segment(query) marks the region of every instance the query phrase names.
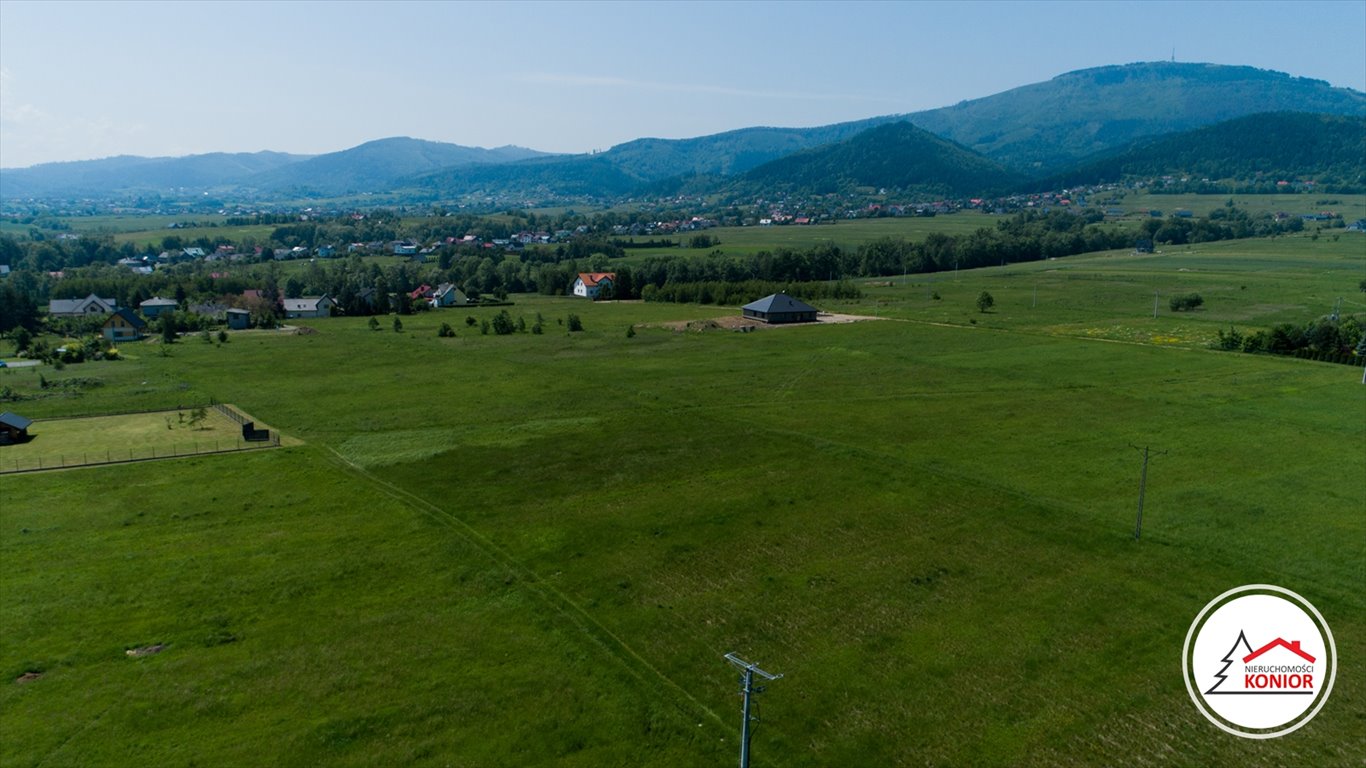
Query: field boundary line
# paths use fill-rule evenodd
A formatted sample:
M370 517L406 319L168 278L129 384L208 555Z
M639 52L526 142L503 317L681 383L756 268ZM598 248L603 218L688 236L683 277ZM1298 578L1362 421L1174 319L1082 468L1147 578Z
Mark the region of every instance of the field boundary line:
M326 450L354 474L366 480L394 499L453 529L459 536L482 552L496 564L519 578L542 600L567 619L578 629L625 667L630 674L642 683L648 682L641 668L662 683L664 687L723 728L730 730L715 712L666 675L568 596L527 567L456 515L411 492L381 478L345 457L333 447L327 445ZM680 701L674 702L681 710Z
M208 449L182 453L173 453L169 455L150 456L101 461L96 461L41 467L31 467L19 469L3 469L3 461L0 461L0 475L12 475L59 471L95 467L129 464L235 453L249 452L281 447L278 437L273 436L271 440L258 445L244 445L240 447Z

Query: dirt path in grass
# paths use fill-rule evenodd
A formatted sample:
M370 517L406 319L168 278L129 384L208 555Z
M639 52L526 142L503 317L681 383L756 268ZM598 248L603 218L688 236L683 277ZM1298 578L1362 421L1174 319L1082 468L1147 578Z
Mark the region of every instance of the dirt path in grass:
M730 330L735 331L746 331L809 327L818 325L839 324L867 321L886 320L891 318L822 312L818 314L817 319L814 323L789 323L773 325L738 315L700 320L666 322L646 325L680 331Z

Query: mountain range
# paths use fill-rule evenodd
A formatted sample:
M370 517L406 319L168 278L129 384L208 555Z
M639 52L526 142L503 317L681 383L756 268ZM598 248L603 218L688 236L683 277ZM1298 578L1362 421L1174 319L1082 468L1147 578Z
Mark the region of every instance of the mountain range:
M407 138L381 139L339 152L309 157L269 152L162 158L123 157L0 170L0 198L117 196L141 192L206 191L221 195L244 193L294 198L322 198L364 193L406 193L439 198L486 196L621 198L684 189L702 191L755 189L764 185L806 191L872 186L945 194L983 193L1020 184L1102 172L1105 161L1137 169L1137 156L1116 160L1142 143L1150 154L1171 150L1155 140L1264 112L1293 112L1366 118L1366 94L1317 81L1249 67L1166 62L1152 62L1085 69L950 107L808 128L753 127L688 139L640 138L591 155L555 155L513 146L485 149ZM1324 128L1350 125L1324 122Z

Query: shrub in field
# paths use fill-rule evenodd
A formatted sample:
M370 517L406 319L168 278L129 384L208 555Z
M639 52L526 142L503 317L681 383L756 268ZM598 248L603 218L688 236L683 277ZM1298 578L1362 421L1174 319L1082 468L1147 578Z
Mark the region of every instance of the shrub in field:
M584 330L579 316L575 314L569 314L566 319L567 327L569 332L580 332Z
M438 331L438 336L443 338L455 336L455 332L449 323L443 322Z
M1215 345L1218 349L1235 351L1243 348L1245 337L1236 328L1230 327L1229 332L1226 334L1221 328L1218 332L1218 339Z
M1169 302L1170 309L1173 311L1190 311L1200 307L1203 303L1203 298L1197 293L1191 293L1172 297Z
M994 298L988 291L982 291L976 299L975 305L980 313L985 313L994 306Z
M378 331L380 326L379 322L376 317L371 317L368 322L368 327L373 331Z
M501 310L494 318L492 324L494 332L498 335L508 335L516 332L516 326L509 313L505 310Z

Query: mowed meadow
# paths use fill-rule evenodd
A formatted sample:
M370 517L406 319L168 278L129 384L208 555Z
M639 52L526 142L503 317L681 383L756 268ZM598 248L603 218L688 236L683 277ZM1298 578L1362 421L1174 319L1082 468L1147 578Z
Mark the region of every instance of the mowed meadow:
M220 344L124 345L124 361L0 371L0 384L36 396L38 376L99 378L101 385L6 405L32 419L39 446L45 418L229 401L293 439L282 448L0 478L0 763L7 765L720 765L736 759L740 720L737 678L721 656L732 650L786 676L761 695L755 765L1334 765L1360 761L1366 701L1366 393L1361 368L1207 349L1216 329L1306 321L1327 312L1338 295L1360 313L1363 241L1346 236L1200 245L1147 256L1118 253L865 284L865 298L822 309L879 316L867 322L738 332L675 330L665 324L735 314L735 309L514 296L513 316L545 316L545 334L482 335L463 318L498 310L455 310L402 317L402 332L345 318L298 322L314 333L241 332ZM1244 583L1276 583L1312 600L1334 630L1340 662L1333 696L1312 723L1279 740L1243 740L1216 730L1191 704L1181 674L1181 645L1191 621L1213 596ZM1141 456L1133 446L1164 452L1149 465L1142 540L1133 537ZM1176 290L1202 292L1201 311L1172 314L1164 297ZM973 308L982 289L997 299L990 313ZM560 322L573 311L586 329L571 335Z

